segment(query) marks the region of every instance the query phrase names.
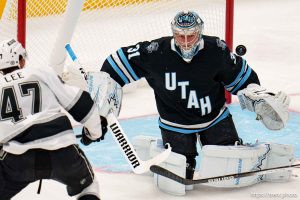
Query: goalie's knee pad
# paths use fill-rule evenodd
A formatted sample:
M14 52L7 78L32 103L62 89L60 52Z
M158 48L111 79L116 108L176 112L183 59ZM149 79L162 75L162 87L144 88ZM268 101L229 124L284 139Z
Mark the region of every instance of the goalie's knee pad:
M266 165L266 161L265 161L268 151L267 147L265 145L247 146L238 145L236 146L223 146L211 145L207 145L202 148L202 156L200 166L200 172L201 178L207 178L226 175L252 171L255 168L262 168ZM227 180L207 183L206 185L216 187L242 187L252 185L261 181L261 177L254 175L248 177L238 178Z
M185 195L185 189L186 191L185 185L179 183L170 179L157 174L154 174L154 182L157 187L162 191L173 195ZM186 157L183 155L177 153L171 152L170 156L163 162L158 166L160 166L171 171L176 174L180 176L185 177L186 175ZM163 141L159 139L155 141L157 142L152 143L150 147L150 156L153 157L162 152L164 149L162 142Z
M151 159L150 152L150 147L151 143L155 143L157 139L157 138L149 136L139 135L137 136L135 136L132 140L132 144L137 154L140 158L140 159L145 161ZM153 175L153 173L149 171L149 172L142 174L145 175Z
M291 165L294 160L294 154L295 150L294 146L281 144L270 143L270 151L268 155L266 168L271 168ZM282 170L284 171L274 173L266 174L264 179L265 181L274 182L283 182L288 181L291 177L291 170Z
M95 178L92 183L81 192L81 193L76 196L78 198L76 199L83 200L90 200L94 199L96 200L98 198L100 200L100 196L99 195L100 193L99 188L99 184L97 180Z
M144 136L140 135L142 136L137 136L133 138L132 143L137 153L142 160L148 160L154 157L160 153L165 150L161 139L156 138L149 136ZM187 160L185 156L177 153L171 152L170 156L166 160L160 164L160 166L167 169L180 176L185 177L187 169L186 164ZM154 175L154 182L157 187L162 191L170 194L177 195L184 195L186 190L185 185L179 183L168 178L155 174Z
M151 143L152 143L156 142L157 138L149 136L139 135L140 136L135 136L132 140L132 144L139 157L142 159L140 160L149 160L151 158L150 155L150 147Z

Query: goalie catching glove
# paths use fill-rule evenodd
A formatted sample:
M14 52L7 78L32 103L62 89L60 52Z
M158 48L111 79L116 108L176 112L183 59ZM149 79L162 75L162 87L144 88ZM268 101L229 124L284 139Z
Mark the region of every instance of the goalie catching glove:
M83 127L82 132L82 137L80 141L82 144L86 146L91 144L93 142L101 142L99 141L104 140L104 137L108 129L107 130L108 123L105 117L100 116L101 122L102 133L101 137L96 139L92 139L91 135L89 131L86 127Z
M273 130L278 130L283 129L286 124L288 120L289 116L288 108L290 103L290 98L285 93L281 91L276 94L272 93L268 91L263 87L256 84L249 84L245 89L241 90L237 93L239 100L242 109L247 109L257 114L257 119L262 121L262 122L268 129Z

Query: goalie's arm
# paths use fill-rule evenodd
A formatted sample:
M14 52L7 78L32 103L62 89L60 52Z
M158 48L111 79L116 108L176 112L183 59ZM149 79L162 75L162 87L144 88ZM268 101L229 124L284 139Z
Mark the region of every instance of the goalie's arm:
M139 73L139 69L134 61L134 60L138 59L139 61L140 53L140 49L136 49L136 56L131 57L129 53L128 52L129 49L134 49L129 47L131 47L132 46L128 47L124 47L119 49L118 50L107 57L102 66L101 71L108 73L112 79L116 81L121 87L128 84L138 80L143 76Z
M99 71L104 72L105 72L109 74L111 78L115 81L122 87L127 83L125 82L129 79L123 77L123 80L122 77L120 74L121 72L118 73L112 66L109 62L108 59L106 59L102 66L101 70Z
M160 61L162 60L162 55L160 54L162 46L158 40L153 41L146 41L140 42L134 45L126 46L128 47L122 47L115 52L108 56L102 66L101 71L107 72L110 76L113 79L122 87L127 84L131 83L145 77L147 79L152 78L153 66L161 65ZM149 51L149 46L152 44L156 44L158 45L152 48L158 48L152 51Z
M232 94L238 94L239 99L242 109L248 108L247 109L256 113L258 117L257 119L261 120L266 127L271 130L279 130L283 128L286 124L289 117L288 108L290 101L289 97L283 92L280 92L276 94L269 92L264 88L260 86L260 83L257 75L254 70L250 67L245 59L230 52L227 46L223 52L223 62L222 60L223 67L217 77L219 78L224 85L225 89Z
M258 77L255 71L250 67L245 59L233 53L231 53L227 46L226 49L221 53L223 54L222 59L223 57L222 64L222 68L217 76L224 85L225 89L232 94L236 95L238 91L243 89L247 87L248 85L252 83L260 85L260 82Z

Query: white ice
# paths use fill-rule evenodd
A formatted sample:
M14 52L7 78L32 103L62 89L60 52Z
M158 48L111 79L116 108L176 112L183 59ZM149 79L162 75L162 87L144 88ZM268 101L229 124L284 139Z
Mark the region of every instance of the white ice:
M291 106L291 110L300 113L300 66L298 62L300 55L300 0L235 0L235 6L234 45L243 44L247 47L248 51L245 57L250 65L259 75L262 85L273 91L278 91L282 90L291 95L292 99ZM168 200L172 199L207 200L257 199L300 199L300 177L294 177L289 183L265 183L259 184L249 187L237 189L218 189L205 187L198 185L195 190L188 192L184 197L177 197L166 194L160 191L154 186L152 178L148 176L130 174L97 172L96 174L100 184L101 198L107 200L146 200L151 199ZM128 118L157 113L155 106L153 92L149 89L145 88L141 88L135 93L126 94L124 98L123 109L119 118ZM65 186L53 181L44 181L41 194L36 194L38 183L33 183L16 196L14 200L34 199L47 200L52 200L75 199L68 197L65 190ZM300 169L294 169L294 174L300 176ZM283 196L270 198L271 194Z

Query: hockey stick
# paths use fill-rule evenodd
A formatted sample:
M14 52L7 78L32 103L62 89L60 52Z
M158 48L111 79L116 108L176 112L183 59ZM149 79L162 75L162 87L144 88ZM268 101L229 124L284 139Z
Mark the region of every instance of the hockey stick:
M107 118L108 126L112 134L115 141L116 141L127 161L131 167L134 173L139 174L145 173L145 172L149 171L150 167L150 166L161 163L162 162L166 159L167 159L171 152L171 148L168 144L168 148L163 152L150 160L144 161L139 158L137 154L129 140L127 136L120 125L115 115L111 112L109 112L109 113L106 118ZM85 80L87 81L87 74L84 69L83 69L69 43L65 47L68 53L78 69L79 69ZM95 100L96 98L97 100L97 94L96 96Z
M210 183L228 180L232 180L236 178L249 177L249 176L258 175L262 175L276 172L290 168L296 167L300 167L300 163L296 164L285 166L270 168L261 170L257 170L253 171L226 175L213 177L200 179L187 179L177 175L170 171L166 169L156 165L150 166L150 170L155 173L173 180L179 183L186 185L192 185L197 184Z

